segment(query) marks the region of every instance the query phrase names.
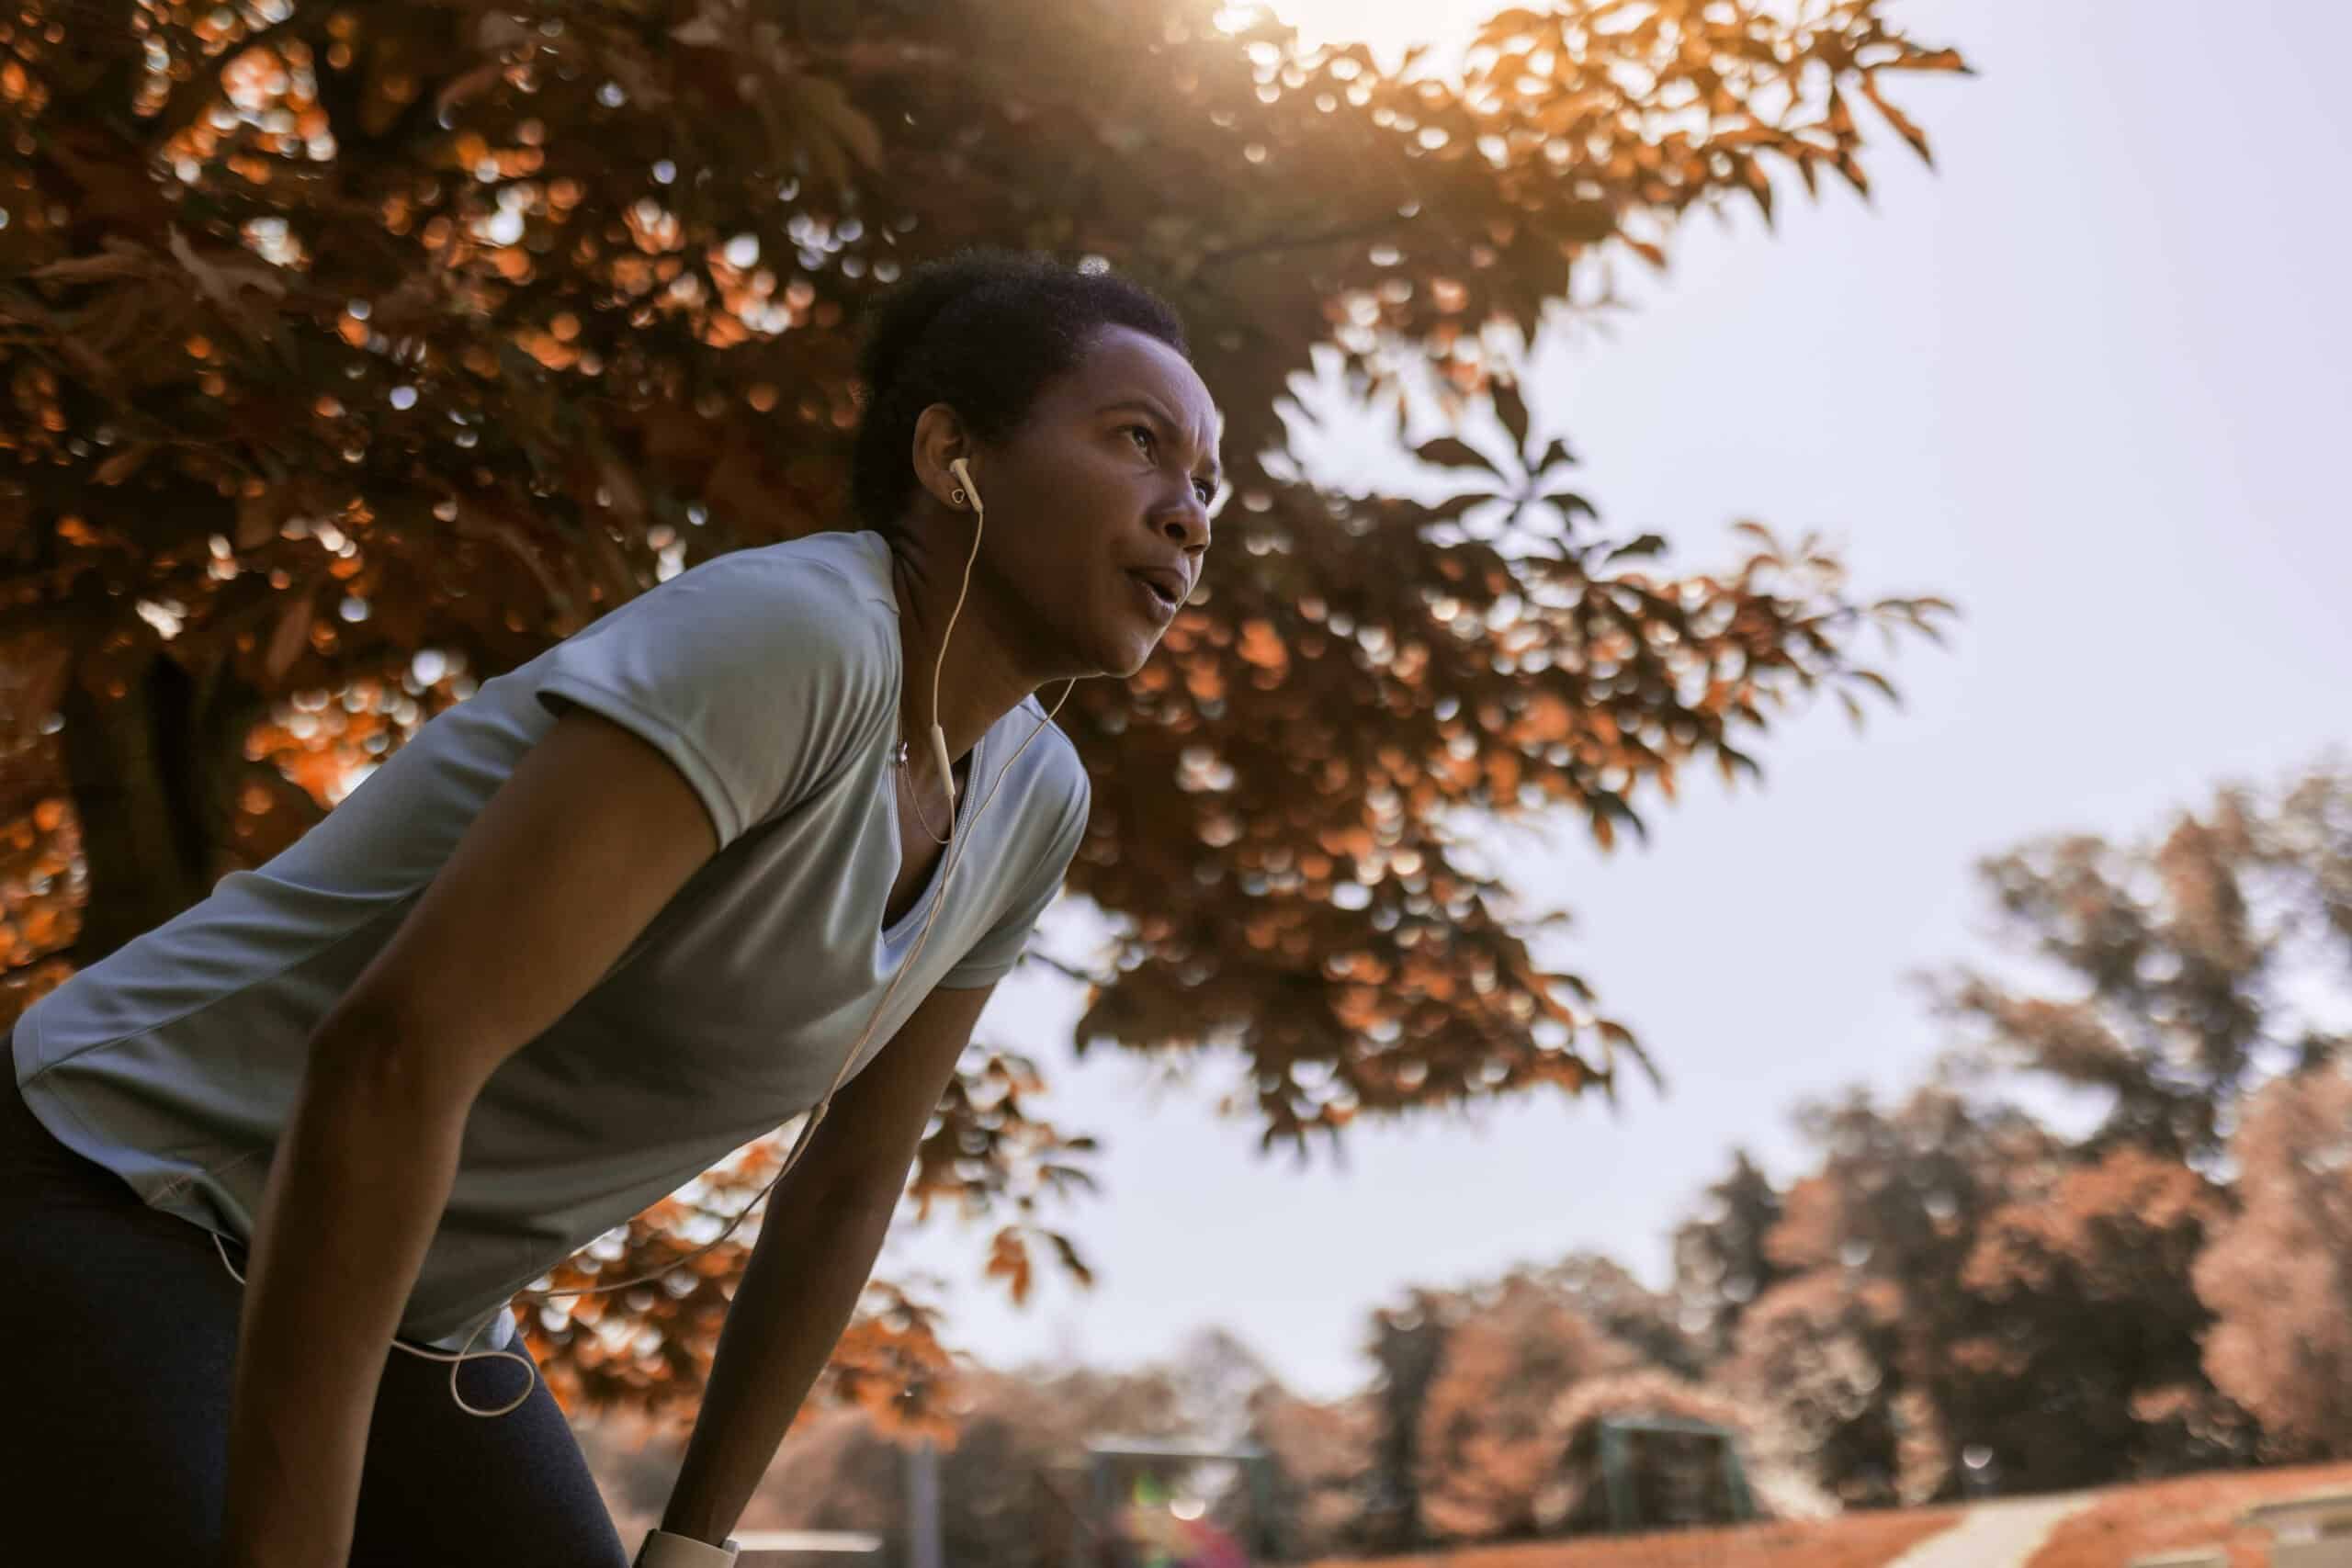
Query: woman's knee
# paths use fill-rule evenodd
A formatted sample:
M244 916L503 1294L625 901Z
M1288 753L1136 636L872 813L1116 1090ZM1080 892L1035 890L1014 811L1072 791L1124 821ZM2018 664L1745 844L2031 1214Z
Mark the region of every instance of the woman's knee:
M359 1568L431 1562L458 1568L470 1565L626 1568L627 1553L568 1421L537 1372L503 1357L471 1362L459 1370L458 1392L475 1407L495 1409L514 1400L528 1374L534 1386L520 1407L495 1417L470 1415L452 1399L449 1364L392 1353L371 1427L351 1563Z

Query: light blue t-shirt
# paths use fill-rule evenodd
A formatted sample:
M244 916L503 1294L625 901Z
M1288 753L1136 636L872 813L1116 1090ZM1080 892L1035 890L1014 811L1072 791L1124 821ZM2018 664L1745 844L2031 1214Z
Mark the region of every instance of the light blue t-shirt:
M592 709L645 738L676 765L708 809L720 846L590 991L492 1074L466 1122L455 1186L401 1323L401 1337L454 1349L494 1314L491 1345L510 1339L509 1298L580 1247L818 1101L940 897L938 870L917 902L886 928L883 909L901 860L891 768L903 675L888 548L878 534L835 532L727 554L649 591L433 719L300 840L256 871L230 874L198 904L75 975L24 1014L14 1030L14 1067L27 1104L62 1143L124 1177L148 1204L241 1241L249 1237L279 1132L291 1113L311 1031L385 942L490 798L568 703ZM974 810L1045 714L1033 697L1000 720L975 747L958 808L961 863L916 966L892 997L856 1066L862 1069L934 987L978 987L1005 974L1061 882L1089 811L1087 775L1058 728L1029 743L975 827Z

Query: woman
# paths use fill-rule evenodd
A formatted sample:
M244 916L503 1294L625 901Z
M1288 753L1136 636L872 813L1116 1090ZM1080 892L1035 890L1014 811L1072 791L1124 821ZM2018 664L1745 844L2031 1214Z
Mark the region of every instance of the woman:
M0 1141L0 1240L8 1259L0 1495L13 1550L31 1534L77 1563L617 1565L626 1556L568 1428L512 1331L511 1300L560 1259L749 1141L816 1109L738 1287L675 1493L639 1563L726 1563L726 1539L863 1291L926 1122L985 1003L1062 878L1087 818L1086 774L1032 694L1049 682L1139 669L1196 581L1209 539L1218 418L1166 305L1123 279L979 251L915 271L881 308L866 336L852 502L862 528L728 554L655 588L435 718L294 847L71 979L18 1021Z

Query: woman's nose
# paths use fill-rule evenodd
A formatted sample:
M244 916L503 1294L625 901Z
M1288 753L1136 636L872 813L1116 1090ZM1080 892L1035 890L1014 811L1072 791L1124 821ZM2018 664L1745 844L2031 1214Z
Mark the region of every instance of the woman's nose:
M1159 524L1166 536L1188 552L1204 550L1211 540L1211 525L1206 506L1194 496L1184 504L1163 514Z

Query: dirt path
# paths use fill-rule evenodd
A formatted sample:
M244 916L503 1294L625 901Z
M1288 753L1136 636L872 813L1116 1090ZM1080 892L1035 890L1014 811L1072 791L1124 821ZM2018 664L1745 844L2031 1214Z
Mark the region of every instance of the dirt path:
M1981 1505L1970 1509L1960 1525L1915 1547L1889 1564L1887 1568L2023 1568L2059 1521L2090 1502L2086 1495L2071 1494Z

